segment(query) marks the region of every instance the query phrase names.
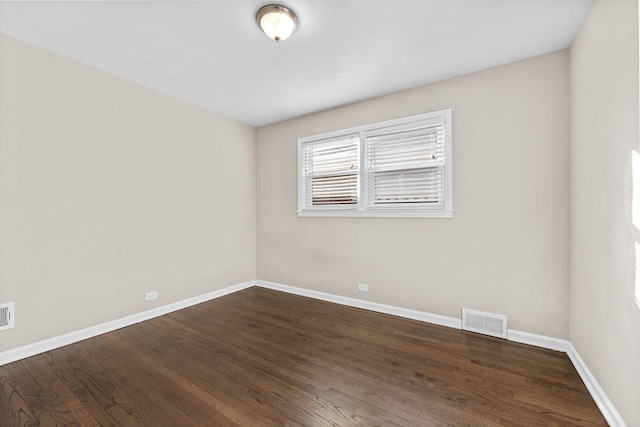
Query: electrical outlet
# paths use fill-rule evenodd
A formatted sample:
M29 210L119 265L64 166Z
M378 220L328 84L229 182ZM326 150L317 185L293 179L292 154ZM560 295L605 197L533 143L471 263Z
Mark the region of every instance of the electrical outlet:
M159 295L158 291L153 291L145 293L144 300L147 301L153 300L158 298L159 296Z
M369 290L369 286L366 284L358 284L358 291L363 292L368 292Z

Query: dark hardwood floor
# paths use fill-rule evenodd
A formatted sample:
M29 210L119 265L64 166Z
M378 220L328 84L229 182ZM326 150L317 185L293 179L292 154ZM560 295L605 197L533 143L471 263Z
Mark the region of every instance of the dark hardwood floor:
M218 299L46 353L0 367L0 425L4 427L23 426L109 426L273 426L290 425L313 426L427 426L436 425L497 426L607 425L565 354L456 330L259 288L252 288Z

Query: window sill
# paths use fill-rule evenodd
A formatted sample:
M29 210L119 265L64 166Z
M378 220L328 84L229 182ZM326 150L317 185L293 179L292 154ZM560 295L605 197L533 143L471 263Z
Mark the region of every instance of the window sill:
M384 217L389 218L452 218L454 210L424 211L413 211L409 210L403 211L377 211L335 210L330 211L297 211L298 217L371 217L380 218Z

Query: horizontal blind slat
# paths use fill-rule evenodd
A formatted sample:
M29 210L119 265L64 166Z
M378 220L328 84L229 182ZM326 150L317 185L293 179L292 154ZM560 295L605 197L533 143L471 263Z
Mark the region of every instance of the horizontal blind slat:
M383 205L409 206L422 205L442 205L444 193L444 166L445 162L444 135L444 127L442 123L414 129L401 129L394 133L392 128L383 134L376 135L372 133L365 138L365 152L367 172L367 193L366 206L373 207Z
M303 206L309 208L314 206L351 205L357 204L358 194L359 146L359 138L355 135L346 135L333 138L307 142L302 145L302 171L303 177L302 198Z

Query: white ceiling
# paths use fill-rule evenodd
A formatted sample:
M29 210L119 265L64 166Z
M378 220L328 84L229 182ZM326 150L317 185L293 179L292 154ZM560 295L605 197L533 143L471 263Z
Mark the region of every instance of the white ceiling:
M0 32L50 50L251 125L260 126L358 101L565 48L570 45L586 14L591 0L287 0L282 2L299 14L299 27L290 39L277 44L266 37L255 23L255 12L270 0L213 0L209 1L148 1L0 2Z

